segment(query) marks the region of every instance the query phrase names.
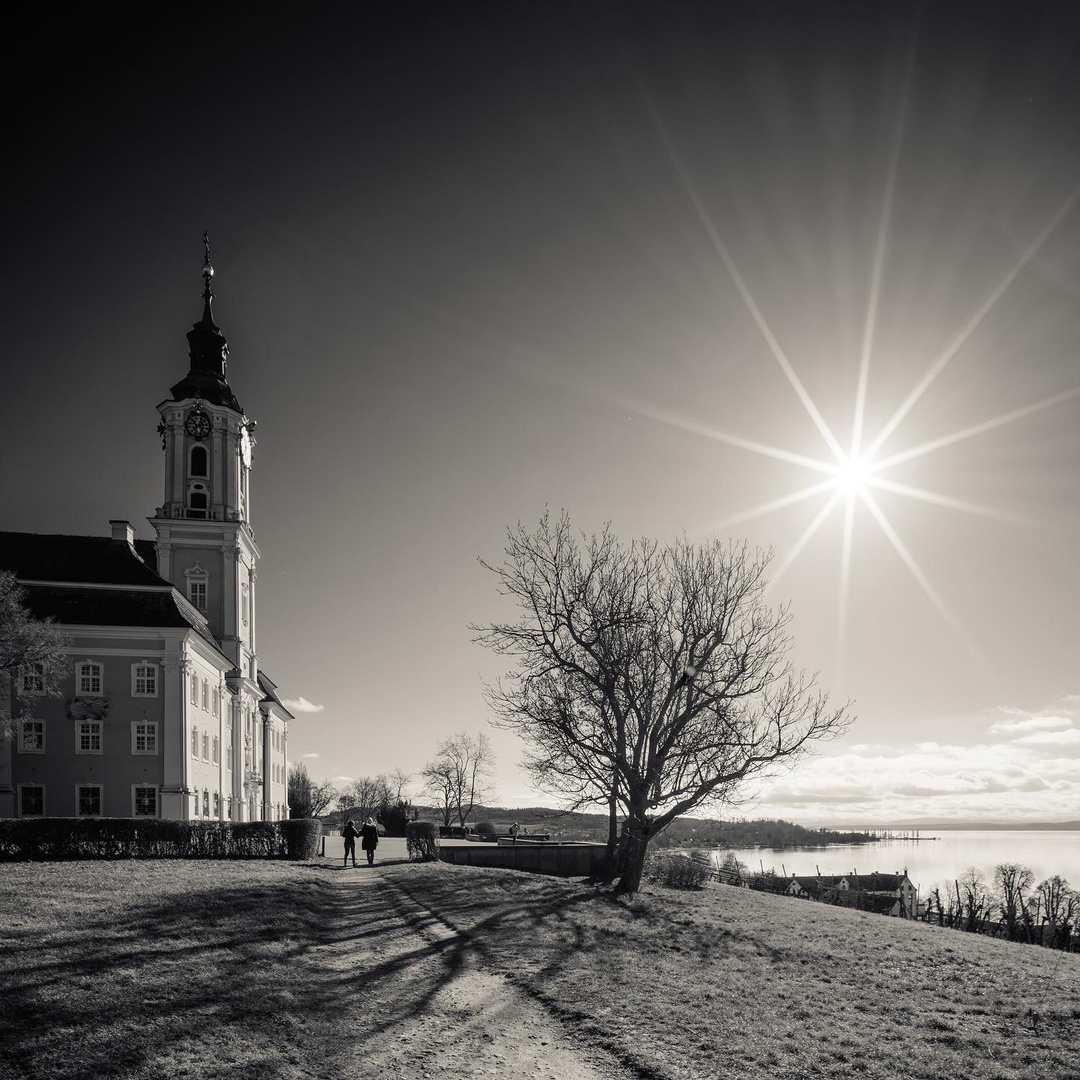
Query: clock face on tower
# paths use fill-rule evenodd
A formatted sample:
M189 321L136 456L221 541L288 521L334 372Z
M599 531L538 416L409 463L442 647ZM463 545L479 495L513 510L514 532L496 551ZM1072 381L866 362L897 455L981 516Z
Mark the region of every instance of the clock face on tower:
M192 412L187 418L185 426L187 432L191 437L201 439L205 438L210 433L211 427L210 420L204 413L198 412Z

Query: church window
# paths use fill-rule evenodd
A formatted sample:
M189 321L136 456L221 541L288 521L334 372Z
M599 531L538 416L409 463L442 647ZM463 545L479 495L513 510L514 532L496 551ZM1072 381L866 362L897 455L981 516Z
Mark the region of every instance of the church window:
M213 795L213 811L215 818L220 817L220 794L216 790Z
M190 700L192 705L198 705L198 677L193 674L190 677Z
M205 612L207 607L207 588L208 574L197 561L192 567L183 572L187 583L187 598L198 609Z
M212 690L212 715L217 718L220 714L220 689L215 686Z
M21 720L19 731L19 752L40 754L45 753L46 746L45 739L45 720Z
M188 516L195 518L207 518L209 514L209 497L206 485L200 482L191 483L188 495Z
M133 817L157 817L157 787L153 785L133 785Z
M45 785L33 784L19 784L19 817L33 817L44 816L45 802Z
M157 751L157 721L136 721L131 724L132 732L132 754L139 755L155 755Z
M77 785L76 789L77 811L78 816L101 816L102 810L102 785L95 784Z
M208 817L210 813L209 790L204 788L203 793L202 809L204 817Z
M196 446L192 448L190 458L190 475L193 477L209 477L208 464L208 456L206 448L201 446Z
M21 690L21 695L36 695L43 694L45 690L45 667L43 663L34 663L29 665L22 671Z
M218 736L214 736L212 740L212 763L216 765L219 764L220 759L219 740Z
M209 711L209 685L207 679L202 680L201 706L204 711Z
M102 722L98 720L82 720L75 724L76 737L75 750L76 754L93 754L100 755L102 751Z
M202 734L202 756L203 760L209 761L210 757L210 738L208 732L204 731Z
M87 661L77 665L76 672L77 693L81 695L98 696L102 695L102 682L103 666L99 663Z
M192 728L191 743L191 756L197 758L199 754L199 735L197 726Z
M132 665L132 687L131 692L133 697L158 697L157 664L145 663Z

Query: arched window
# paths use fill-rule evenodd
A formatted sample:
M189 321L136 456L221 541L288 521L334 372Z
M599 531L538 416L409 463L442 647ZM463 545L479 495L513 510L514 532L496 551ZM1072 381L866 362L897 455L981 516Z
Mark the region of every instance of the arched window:
M188 516L194 518L207 518L209 514L209 498L207 488L205 484L197 482L192 484L188 496Z
M198 445L192 448L190 456L190 475L193 477L209 477L208 464L208 453L205 447Z

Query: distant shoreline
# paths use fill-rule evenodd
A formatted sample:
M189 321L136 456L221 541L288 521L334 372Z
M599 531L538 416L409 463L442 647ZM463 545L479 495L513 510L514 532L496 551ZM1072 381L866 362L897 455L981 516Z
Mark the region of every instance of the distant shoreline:
M906 829L956 831L1080 831L1080 819L1061 822L1009 823L979 822L941 822L937 821L919 822L900 822L882 825L881 829Z

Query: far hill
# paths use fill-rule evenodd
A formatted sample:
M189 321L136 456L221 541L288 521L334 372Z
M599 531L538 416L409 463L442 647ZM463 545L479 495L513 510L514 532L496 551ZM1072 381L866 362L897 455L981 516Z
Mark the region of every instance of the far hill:
M676 846L733 848L760 847L775 848L815 846L837 843L867 843L874 838L868 833L808 828L779 819L729 821L687 817L676 821L652 843L657 848ZM608 834L608 818L606 814L574 813L543 807L512 808L478 807L470 817L470 825L490 821L498 832L506 832L515 821L523 831L547 833L561 839L606 842ZM426 820L441 820L441 815L433 808L422 808L419 815Z

